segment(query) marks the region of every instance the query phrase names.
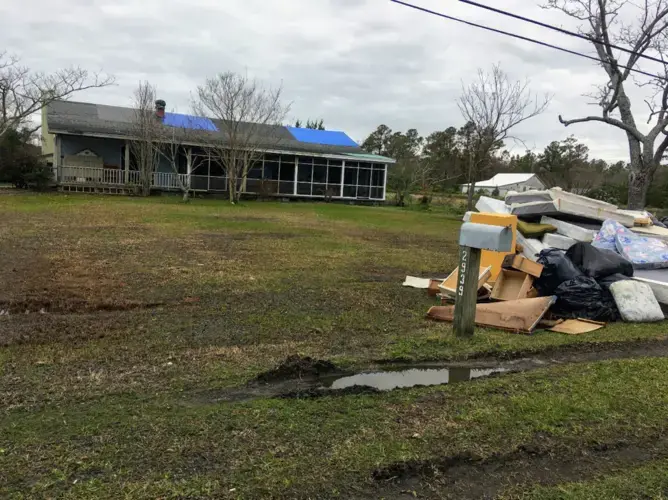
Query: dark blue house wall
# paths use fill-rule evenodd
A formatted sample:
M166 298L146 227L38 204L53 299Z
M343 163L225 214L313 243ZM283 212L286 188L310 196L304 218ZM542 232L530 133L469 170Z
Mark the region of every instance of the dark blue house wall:
M103 159L105 166L121 168L122 162L122 148L125 144L125 141L114 139L61 135L61 156L76 155L87 148Z

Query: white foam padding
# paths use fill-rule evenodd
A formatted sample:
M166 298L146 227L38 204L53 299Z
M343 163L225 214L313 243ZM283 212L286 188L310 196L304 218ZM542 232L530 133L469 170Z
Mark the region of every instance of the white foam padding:
M655 322L664 320L664 315L660 306L650 286L645 283L633 280L622 280L611 285L610 289L624 322Z
M581 242L592 242L596 232L565 221L557 220L559 219L544 216L539 223L552 225L557 228L557 233Z
M545 234L543 238L543 242L546 247L553 248L557 248L563 250L567 250L577 242L575 239L565 236L558 234Z
M484 196L481 196L475 206L476 209L480 212L489 213L506 214L510 214L510 209L506 205L504 201Z

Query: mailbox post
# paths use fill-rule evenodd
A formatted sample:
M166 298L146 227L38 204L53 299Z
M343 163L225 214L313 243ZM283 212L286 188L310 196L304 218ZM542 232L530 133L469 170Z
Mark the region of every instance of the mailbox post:
M474 334L479 271L482 249L508 253L512 247L512 230L510 226L506 227L472 223L464 223L461 228L459 241L460 247L460 258L458 272L458 280L455 300L454 327L455 334L460 337L470 337Z

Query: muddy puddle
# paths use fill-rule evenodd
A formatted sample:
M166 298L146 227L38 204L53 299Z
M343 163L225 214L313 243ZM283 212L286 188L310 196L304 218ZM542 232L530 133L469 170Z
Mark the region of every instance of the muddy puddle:
M259 375L246 385L232 388L198 392L190 396L195 403L240 402L263 398L295 398L300 399L361 394L424 386L434 386L466 382L493 376L501 376L563 364L592 362L619 359L668 357L668 339L634 342L567 346L539 353L529 358L505 359L485 358L469 361L434 364L401 365L358 372L345 372L331 362L293 355L275 368Z
M442 385L463 382L511 371L509 368L481 368L459 367L450 367L448 368L414 368L401 370L383 371L356 374L337 378L324 378L320 380L329 390L342 390L354 387L370 387L382 391L421 386L427 386Z

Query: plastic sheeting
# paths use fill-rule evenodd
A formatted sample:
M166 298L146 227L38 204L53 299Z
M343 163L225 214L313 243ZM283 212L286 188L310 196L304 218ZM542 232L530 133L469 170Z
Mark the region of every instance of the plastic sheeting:
M600 231L594 239L593 246L597 248L615 251L631 262L636 269L649 269L668 268L668 243L656 238L650 238L637 235L614 220L606 220L603 225Z
M168 112L164 116L163 124L170 127L183 128L195 130L219 131L212 121L208 118Z
M564 282L583 276L583 273L568 259L563 251L555 249L547 249L541 251L537 262L544 266L542 274L535 282L535 286L541 296L555 295L556 289Z
M291 127L285 127L295 139L301 142L316 144L336 146L343 146L358 147L359 145L352 139L343 132L337 131L330 131Z
M634 274L633 267L631 263L617 253L612 251L596 248L591 244L579 242L573 245L566 253L566 257L587 276L598 280L616 274L620 274L631 278Z

